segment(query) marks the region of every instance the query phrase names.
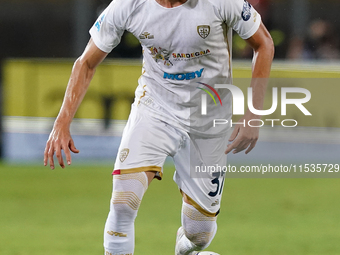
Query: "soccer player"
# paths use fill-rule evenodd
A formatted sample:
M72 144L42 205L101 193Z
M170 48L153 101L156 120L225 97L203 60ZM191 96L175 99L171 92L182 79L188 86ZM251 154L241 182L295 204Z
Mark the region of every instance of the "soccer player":
M194 169L217 165L226 166L226 154L230 152L237 153L244 150L248 153L255 147L260 129L241 124L259 118L248 110L235 128L228 141L227 134L227 125L213 126L213 118L231 120L231 92L225 89L215 89L215 84L232 84L231 75L231 36L234 29L254 50L251 86L253 90L253 105L255 109L262 110L266 81L269 76L274 50L272 39L261 21L261 17L251 5L244 0L114 0L101 15L90 30L91 38L84 52L75 62L62 105L46 145L44 156L44 164L54 169L55 165L53 157L55 152L60 167L66 167L60 150L64 150L67 164L71 164L71 152L78 153L70 134L69 128L72 120L84 96L97 67L120 41L122 35L125 30L130 31L140 41L143 51L143 67L129 118L123 134L113 173L113 192L104 233L105 255L134 254L134 222L143 196L152 180L162 178L164 160L170 155L174 160L176 171L173 177L183 195L182 216L182 226L178 229L175 250L176 255L193 254L208 247L216 233L217 227L216 221L219 211L224 179L224 174L205 171L198 173ZM216 105L205 98L206 108L203 112L203 91L211 91L221 105Z

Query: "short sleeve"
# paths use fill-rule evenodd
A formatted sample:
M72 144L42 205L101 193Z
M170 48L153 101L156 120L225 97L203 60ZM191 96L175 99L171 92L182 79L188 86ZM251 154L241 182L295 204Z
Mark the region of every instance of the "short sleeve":
M251 37L258 29L260 25L261 21L261 17L259 13L254 9L254 7L245 0L229 0L225 7L224 13L226 18L225 22L237 32L242 39L247 39Z
M127 17L124 15L124 11L120 7L119 0L113 0L110 5L106 8L96 21L90 30L90 34L92 39L97 47L101 50L107 53L111 52L113 48L117 46L120 42L120 41L125 29L125 25Z

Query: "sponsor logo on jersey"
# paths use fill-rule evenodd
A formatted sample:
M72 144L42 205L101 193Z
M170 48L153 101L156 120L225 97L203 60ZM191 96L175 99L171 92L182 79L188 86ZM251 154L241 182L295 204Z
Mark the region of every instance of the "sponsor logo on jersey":
M201 26L197 26L197 31L200 37L203 37L201 38L206 39L210 33L210 26L208 25L199 25Z
M200 78L202 75L204 68L201 69L197 71L187 73L183 73L171 74L164 72L164 76L163 77L164 79L179 80L191 80L196 78Z
M129 149L125 148L126 149L121 150L119 157L120 161L123 162L124 162L127 157L129 153Z
M154 39L154 35L152 35L148 32L146 32L142 33L140 36L139 34L139 39Z
M156 48L157 47L150 47L148 48L150 52L150 53L155 61L157 62L161 61L167 66L173 66L172 62L170 60L170 52L167 50L160 47Z
M210 54L211 53L209 49L201 51L200 51L189 53L172 53L172 56L176 61L181 60L187 60L195 58L202 56L205 56Z
M105 14L103 14L97 21L95 24L95 28L96 26L98 33L100 31L102 23L105 17Z
M250 19L251 15L251 8L252 6L245 0L244 1L243 6L243 10L241 16L242 14L242 18L244 21L248 21Z

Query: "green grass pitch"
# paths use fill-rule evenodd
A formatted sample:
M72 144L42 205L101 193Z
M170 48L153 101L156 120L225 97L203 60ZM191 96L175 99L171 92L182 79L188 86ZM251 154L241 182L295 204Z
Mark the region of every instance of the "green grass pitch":
M58 168L53 171L41 166L12 166L0 164L0 255L86 255L103 254L102 244L103 228L108 211L111 192L111 166L83 166L75 165L64 169ZM221 213L218 219L218 232L209 249L223 255L317 255L333 255L340 254L340 179L228 179L225 184ZM144 198L136 221L136 255L173 255L176 232L180 224L181 197L174 182L172 181L173 167L170 165L165 168L163 181L153 181Z

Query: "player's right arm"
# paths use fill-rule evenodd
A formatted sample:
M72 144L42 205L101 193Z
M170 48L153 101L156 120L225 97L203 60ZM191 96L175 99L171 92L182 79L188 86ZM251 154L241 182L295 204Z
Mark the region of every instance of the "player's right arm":
M101 50L96 46L91 38L82 55L75 61L60 111L55 121L44 151L44 163L45 167L49 163L51 169L54 169L54 152L59 164L63 169L65 166L61 152L63 149L66 157L67 164L71 165L71 150L74 154L79 152L76 148L70 133L70 125L77 110L84 97L95 72L96 67L104 60L108 53Z

